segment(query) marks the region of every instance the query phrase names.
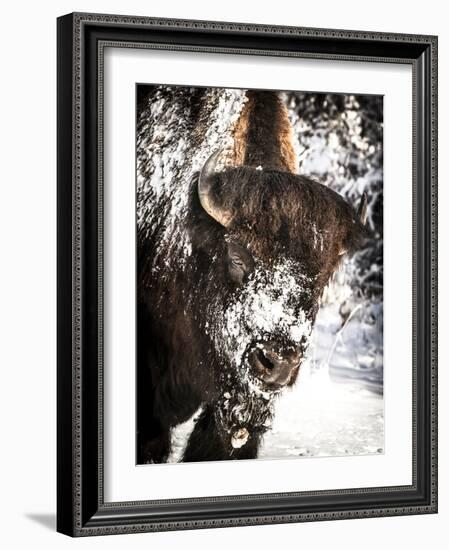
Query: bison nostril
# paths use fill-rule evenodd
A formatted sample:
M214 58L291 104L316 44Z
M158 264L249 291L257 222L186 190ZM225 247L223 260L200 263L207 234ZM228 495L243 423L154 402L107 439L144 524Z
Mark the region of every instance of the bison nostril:
M293 349L292 347L288 350L284 350L280 353L276 350L275 346L265 343L255 345L249 355L249 361L254 373L259 379L263 381L268 388L278 389L291 383L295 380L299 367L301 358L301 354L298 348Z
M269 359L261 349L258 349L256 353L258 361L268 370L271 371L274 367L275 366L273 362Z

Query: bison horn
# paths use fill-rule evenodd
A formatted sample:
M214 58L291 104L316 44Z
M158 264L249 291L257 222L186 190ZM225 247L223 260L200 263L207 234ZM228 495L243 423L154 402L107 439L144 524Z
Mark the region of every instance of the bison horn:
M358 209L357 210L357 217L361 224L361 225L365 226L366 225L367 217L367 212L368 200L367 193L363 192ZM342 247L339 252L339 255L343 255L347 252L347 248L346 247Z
M212 188L213 175L215 174L215 170L220 151L217 151L210 156L204 165L199 176L198 189L199 200L204 210L214 219L224 227L229 227L232 217L230 212L217 205Z
M367 220L367 209L368 201L367 194L365 191L362 195L357 213L357 215L362 225L365 225Z

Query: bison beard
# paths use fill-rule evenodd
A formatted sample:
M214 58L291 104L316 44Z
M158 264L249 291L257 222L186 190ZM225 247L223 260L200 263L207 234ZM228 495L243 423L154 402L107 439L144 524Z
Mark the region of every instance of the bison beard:
M367 234L360 220L364 216L365 199L358 214L335 191L296 173L296 164L287 111L279 96L271 92L247 92L219 90L190 91L155 88L143 97L138 124L138 258L137 463L166 461L170 451L170 429L191 417L199 407L203 407L184 452L183 461L256 458L262 434L271 426L275 400L284 387L295 382L319 306L320 295L344 253L356 249ZM219 139L220 151L204 162L212 143L216 150ZM215 129L213 135L209 132L208 123Z

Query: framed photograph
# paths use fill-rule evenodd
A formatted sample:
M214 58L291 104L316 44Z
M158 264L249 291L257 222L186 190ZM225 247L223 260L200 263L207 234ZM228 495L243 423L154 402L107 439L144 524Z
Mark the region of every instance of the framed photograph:
M437 37L427 36L148 18L76 13L58 18L58 532L78 536L428 513L437 512Z

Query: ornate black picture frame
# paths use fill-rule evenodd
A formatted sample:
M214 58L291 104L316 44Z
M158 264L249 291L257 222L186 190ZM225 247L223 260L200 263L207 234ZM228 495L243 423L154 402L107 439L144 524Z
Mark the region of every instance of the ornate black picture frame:
M185 529L430 513L437 512L437 37L431 36L177 20L76 13L58 18L58 392L58 468L57 531L73 536L80 536ZM413 325L413 480L412 485L293 493L245 495L164 500L153 500L150 492L146 501L105 503L103 492L103 255L103 214L102 131L103 53L105 44L127 47L277 56L410 64L413 71Z

